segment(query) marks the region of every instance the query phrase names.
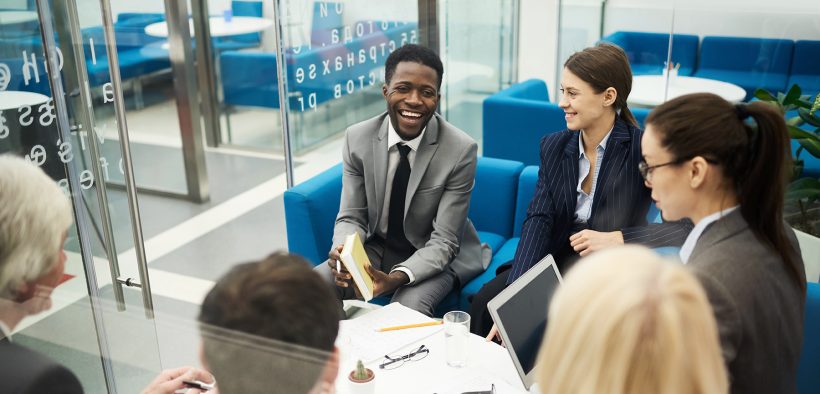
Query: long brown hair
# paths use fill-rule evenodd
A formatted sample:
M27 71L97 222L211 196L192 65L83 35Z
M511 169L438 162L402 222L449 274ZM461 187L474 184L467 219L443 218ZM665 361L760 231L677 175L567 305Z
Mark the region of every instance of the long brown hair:
M645 120L658 133L662 146L679 159L700 156L711 162L720 164L725 178L731 180L739 201L741 213L756 237L770 246L780 255L788 271L804 292L806 287L791 253L793 246L788 239L783 225L782 212L786 187L791 166L788 131L782 115L771 106L761 102L734 105L716 95L708 93L698 93L678 97L655 108ZM745 122L750 117L755 121L756 126Z
M622 120L634 126L639 127L636 119L627 106L627 99L631 91L632 81L632 74L627 56L620 47L605 43L600 43L596 46L587 48L571 55L564 64L565 68L587 83L599 94L611 87L615 89L617 93L614 108Z

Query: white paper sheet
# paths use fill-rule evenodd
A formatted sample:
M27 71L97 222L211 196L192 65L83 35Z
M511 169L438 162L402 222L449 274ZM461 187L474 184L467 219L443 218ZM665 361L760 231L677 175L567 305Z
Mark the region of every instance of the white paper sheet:
M399 350L407 346L430 336L442 330L442 325L413 328L383 332L375 331L380 328L403 325L430 322L435 320L398 303L391 303L386 306L355 319L342 321L340 327L340 334L337 339L337 346L348 348L350 355L361 360L366 364L380 360L386 355L394 355Z

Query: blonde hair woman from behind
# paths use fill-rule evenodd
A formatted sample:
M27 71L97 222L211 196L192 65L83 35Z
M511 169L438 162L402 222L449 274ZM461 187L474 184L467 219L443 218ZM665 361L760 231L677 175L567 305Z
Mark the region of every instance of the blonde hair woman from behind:
M704 291L696 279L679 264L667 261L648 249L638 246L625 246L599 252L583 259L568 274L551 302L548 327L536 367L538 384L542 393L614 393L698 394L727 393L728 387L725 366L721 356L716 323Z

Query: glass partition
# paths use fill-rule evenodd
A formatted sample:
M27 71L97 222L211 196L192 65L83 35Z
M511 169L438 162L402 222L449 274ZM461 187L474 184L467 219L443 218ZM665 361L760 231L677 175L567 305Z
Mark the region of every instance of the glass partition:
M441 55L444 63L445 75L440 109L443 116L450 122L463 130L480 143L482 139L482 101L488 96L510 85L514 80L516 61L515 56L518 1L480 1L448 0L439 2L439 7L442 36Z

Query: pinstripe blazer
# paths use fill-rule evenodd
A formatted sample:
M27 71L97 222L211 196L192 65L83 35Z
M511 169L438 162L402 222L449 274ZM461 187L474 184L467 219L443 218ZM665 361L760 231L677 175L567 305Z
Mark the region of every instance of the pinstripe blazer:
M541 139L540 148L541 162L535 192L529 206L510 274L507 283L511 283L546 255L552 254L562 271L567 270L569 261L578 255L570 247L569 236L578 230L578 225L574 223L577 199L577 186L579 174L579 131L566 130L546 135ZM617 117L606 146L596 184L596 190L589 219L584 228L604 232L621 230L626 243L638 243L653 247L682 245L693 226L688 220L658 224L647 224L646 217L651 201L650 190L646 188L638 169L642 156L640 144L642 131Z

